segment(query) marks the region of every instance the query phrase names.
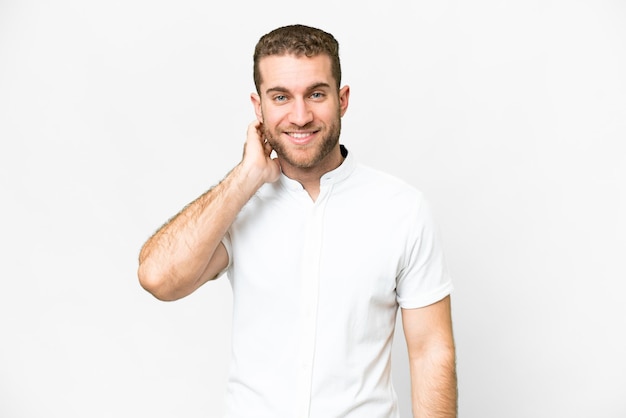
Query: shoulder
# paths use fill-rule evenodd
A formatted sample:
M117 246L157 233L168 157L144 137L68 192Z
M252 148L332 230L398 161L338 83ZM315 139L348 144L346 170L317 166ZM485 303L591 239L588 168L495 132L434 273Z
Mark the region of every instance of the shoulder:
M239 223L253 219L276 215L276 208L282 206L287 200L285 191L276 183L267 183L262 186L256 192L244 205L235 218L235 223Z

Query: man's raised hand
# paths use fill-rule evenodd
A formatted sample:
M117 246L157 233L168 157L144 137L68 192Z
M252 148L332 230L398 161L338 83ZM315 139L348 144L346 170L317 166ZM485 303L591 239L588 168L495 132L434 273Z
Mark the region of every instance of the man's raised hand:
M277 159L271 157L272 149L271 145L265 139L263 133L262 123L256 119L248 125L247 136L246 142L244 148L244 153L241 165L250 175L264 183L277 181L280 175L281 170L279 162Z

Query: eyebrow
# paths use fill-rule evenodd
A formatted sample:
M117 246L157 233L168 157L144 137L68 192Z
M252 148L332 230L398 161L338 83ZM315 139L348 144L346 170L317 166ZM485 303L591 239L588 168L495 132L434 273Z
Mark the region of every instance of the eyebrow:
M286 88L281 86L276 86L274 87L269 88L265 91L266 95L274 92L283 93L288 93L289 89ZM324 82L320 82L312 85L307 88L307 91L310 91L321 88L330 88L329 84Z

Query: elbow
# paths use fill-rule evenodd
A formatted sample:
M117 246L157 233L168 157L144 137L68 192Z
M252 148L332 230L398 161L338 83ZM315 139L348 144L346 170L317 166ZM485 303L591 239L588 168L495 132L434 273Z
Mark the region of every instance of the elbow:
M426 364L435 365L439 368L446 370L448 369L452 370L456 370L456 352L454 342L450 341L445 343L431 344L422 347L418 350L413 350L409 352L409 361L413 364L417 365L422 364Z
M153 268L151 268L149 263L143 262L139 266L137 274L141 287L159 300L164 301L173 301L180 298L172 292L170 281L167 276L167 275Z

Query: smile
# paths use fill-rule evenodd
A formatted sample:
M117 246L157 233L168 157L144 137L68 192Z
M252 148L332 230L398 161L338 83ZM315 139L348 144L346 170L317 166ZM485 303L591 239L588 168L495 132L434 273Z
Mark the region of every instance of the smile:
M287 134L293 138L298 139L300 139L305 138L313 134L311 132L301 133L292 132Z
M299 145L304 145L306 144L314 138L317 131L313 131L309 132L285 132L285 133L290 139L292 143Z

